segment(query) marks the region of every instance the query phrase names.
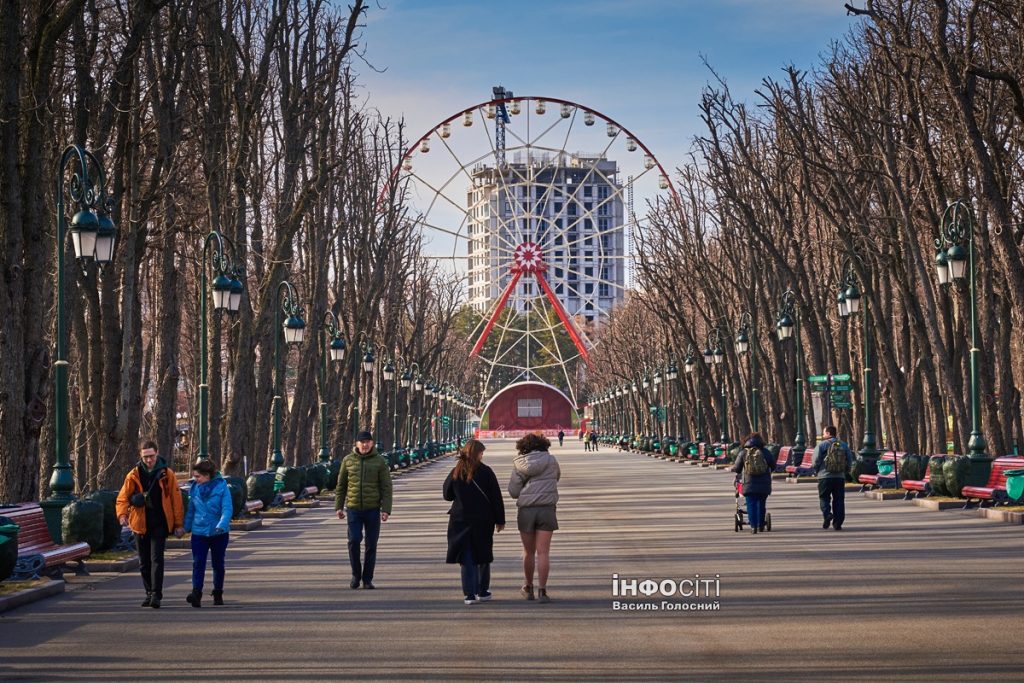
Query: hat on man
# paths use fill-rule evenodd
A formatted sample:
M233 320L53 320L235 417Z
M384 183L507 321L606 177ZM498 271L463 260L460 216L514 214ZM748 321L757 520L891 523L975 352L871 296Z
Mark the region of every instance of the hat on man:
M372 441L374 440L371 432L367 431L362 431L357 434L356 441Z

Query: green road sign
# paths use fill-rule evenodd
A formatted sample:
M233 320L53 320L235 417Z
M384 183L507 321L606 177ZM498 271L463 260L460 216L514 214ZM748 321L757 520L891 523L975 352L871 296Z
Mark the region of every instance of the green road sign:
M832 382L847 382L851 380L851 374L832 374Z
M808 381L812 383L827 383L829 379L827 375L816 375L808 377Z
M830 388L831 392L835 393L840 392L847 392L852 390L852 385L848 384L833 384Z
M838 409L847 409L852 408L852 403L847 401L832 401L832 407Z

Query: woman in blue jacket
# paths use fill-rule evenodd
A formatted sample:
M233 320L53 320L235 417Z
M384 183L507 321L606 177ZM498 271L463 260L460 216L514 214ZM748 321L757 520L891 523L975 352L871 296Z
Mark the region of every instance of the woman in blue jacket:
M196 462L193 468L193 481L191 485L188 509L185 516L184 527L187 532L191 532L191 547L193 558L192 592L185 599L195 608L201 607L201 603L207 555L211 555L213 574L213 595L215 605L223 605L223 587L225 571L225 556L229 538L230 521L233 511L231 495L226 480L221 477L212 461L205 459Z

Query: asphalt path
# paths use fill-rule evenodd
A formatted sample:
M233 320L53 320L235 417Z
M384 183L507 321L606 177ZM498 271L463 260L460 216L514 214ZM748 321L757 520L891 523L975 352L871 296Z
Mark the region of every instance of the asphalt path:
M585 454L578 441L554 450L562 466L558 515L561 528L553 538L549 605L521 600L522 574L514 503L506 498L510 527L496 536L491 603L463 605L457 566L444 564L447 503L441 499L441 483L452 463L447 458L395 479L395 513L382 529L375 590L349 590L344 526L329 504L294 518L269 521L262 530L231 535L224 607L189 607L190 556L184 551L168 557L163 609L141 609L142 588L137 574L78 583L66 594L0 614L0 680L150 681L177 680L602 680L1024 680L1024 529L952 511L930 512L904 501L876 502L849 492L844 531L822 531L814 484L777 483L768 504L774 531L756 536L734 532L731 474L609 450ZM504 485L511 473L512 441L489 442L486 458ZM698 574L712 594L682 597Z

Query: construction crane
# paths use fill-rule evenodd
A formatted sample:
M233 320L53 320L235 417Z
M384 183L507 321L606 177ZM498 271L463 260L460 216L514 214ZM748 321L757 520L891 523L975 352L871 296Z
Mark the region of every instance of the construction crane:
M499 170L503 168L506 164L505 155L505 126L510 120L505 103L513 98L513 92L505 90L501 85L492 87L493 98L496 102L495 131L495 155L496 165Z

